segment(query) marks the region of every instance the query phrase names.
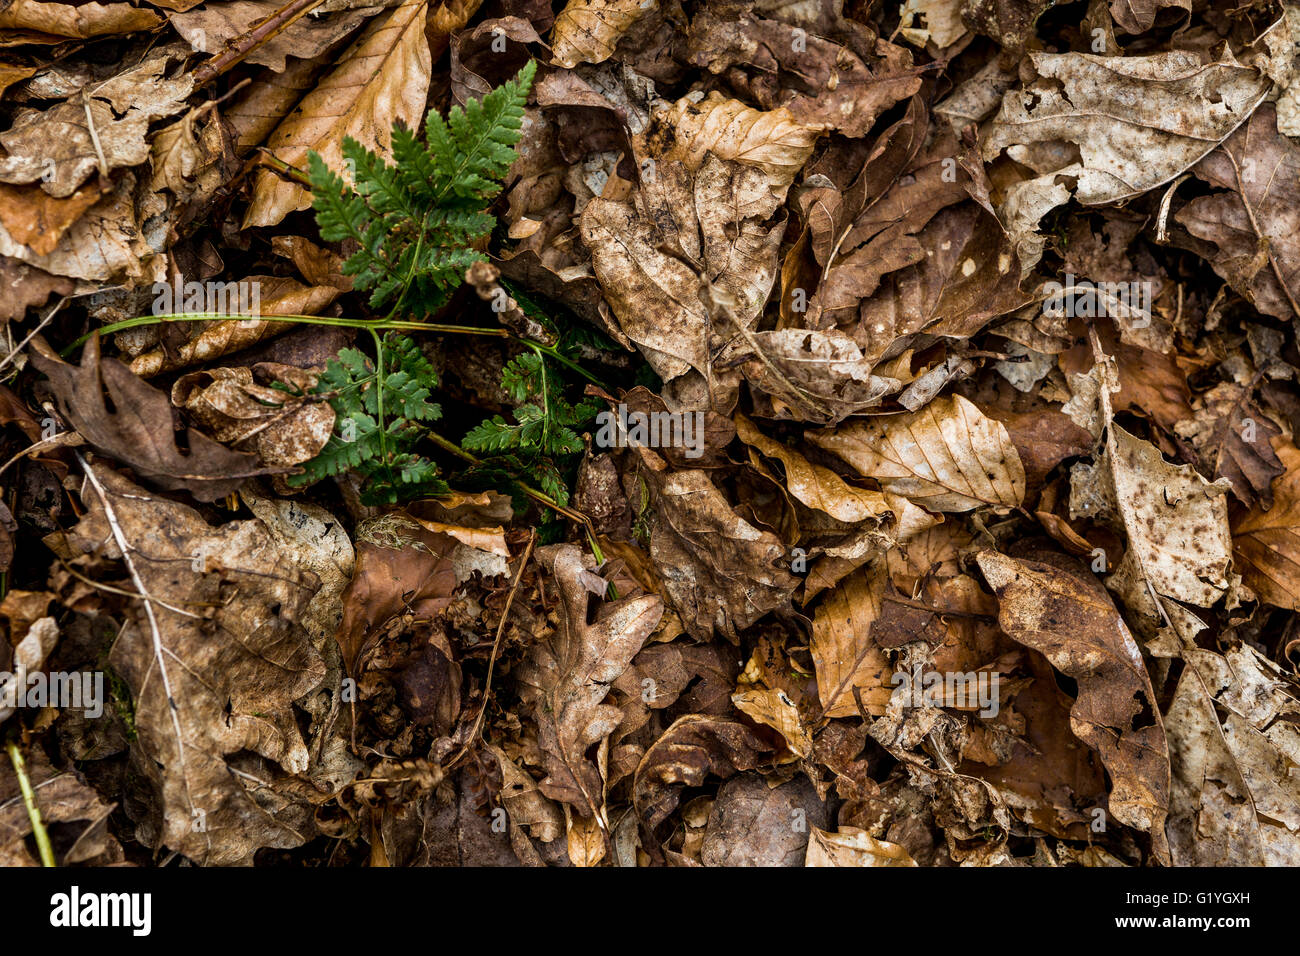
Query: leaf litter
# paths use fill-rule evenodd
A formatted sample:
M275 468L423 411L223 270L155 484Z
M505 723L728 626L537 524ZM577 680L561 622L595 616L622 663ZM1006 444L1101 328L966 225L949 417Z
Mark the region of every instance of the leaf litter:
M1300 862L1300 414L1298 15L1280 4L949 2L790 4L768 0L279 2L214 0L201 4L12 4L0 16L0 276L6 289L0 345L0 721L11 760L0 767L0 861L10 864L409 866L1149 866L1290 864Z

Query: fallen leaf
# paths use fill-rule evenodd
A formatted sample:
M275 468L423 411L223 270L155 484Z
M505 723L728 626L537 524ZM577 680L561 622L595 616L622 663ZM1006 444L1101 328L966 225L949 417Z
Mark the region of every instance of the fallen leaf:
M1257 501L1232 527L1233 552L1245 582L1269 604L1300 611L1300 452L1293 444L1285 443L1275 448L1278 459L1285 471L1272 490L1275 498L1272 508L1267 508Z
M657 0L569 0L556 18L551 41L555 61L562 66L572 68L582 63L600 64L611 55L620 39L636 21L658 6Z
M959 395L933 401L921 411L894 418L879 419L868 424L853 423L831 431L808 433L808 440L845 460L864 476L877 479L886 491L905 496L932 511L966 511L984 505L1007 508L1019 506L1025 494L1025 473L1018 453L1003 424L983 415L973 404Z
M589 623L590 592L582 580L582 553L572 545L539 551L539 558L554 576L562 601L561 617L550 639L537 644L520 679L538 725L539 743L548 776L539 783L542 794L575 808L580 818L593 821L607 840L609 831L602 770L586 756L590 747L601 745L622 719L619 708L602 703L614 682L639 651L662 614L662 602L656 595L627 599L603 608L593 623Z
M143 477L167 489L187 489L200 501L214 501L236 490L246 478L264 473L253 456L231 451L201 433L187 428L178 436L173 426L171 404L166 394L145 383L115 358L100 358L100 345L97 334L85 344L80 367L64 363L39 339L32 364L51 379L61 413L94 448L130 466ZM184 441L184 452L177 442L178 437Z
M805 867L916 867L916 863L903 847L873 838L863 830L852 827L841 827L834 833L815 828L811 833L805 859Z
M330 168L343 171L342 140L348 135L370 149L386 154L393 123L399 120L414 129L422 124L431 65L429 47L424 35L428 6L426 0L405 0L396 9L373 20L357 40L339 57L338 66L313 88L275 130L266 144L274 156L289 164L305 169L308 150L316 150ZM302 187L263 170L254 182L254 196L244 220L244 226L275 226L291 212L308 208L312 198Z
M292 702L320 684L326 672L298 620L318 581L313 574L300 568L293 550L281 550L259 520L237 521L213 529L190 507L153 495L104 467L89 466L85 515L69 537L80 553L124 560L138 597L113 647L109 661L131 690L137 729L136 764L158 799L155 815L136 832L150 846L167 846L198 862L215 865L250 864L257 848L298 846L316 832L310 807L290 780L308 770L310 758L293 714ZM210 608L209 614L196 614L188 608Z
M1162 723L1151 684L1136 643L1102 585L1072 559L1047 552L1032 560L1021 560L985 550L977 556L979 567L999 598L999 625L1014 640L1044 654L1055 668L1078 683L1079 695L1070 711L1072 733L1098 753L1113 781L1108 810L1118 821L1151 834L1157 856L1166 856L1164 824L1169 804L1169 756Z
M190 75L166 76L174 57L164 54L149 58L138 66L85 90L83 94L44 111L28 113L0 136L8 155L0 161L0 182L19 184L40 182L43 190L55 198L69 198L97 168L106 177L113 169L140 165L149 158L148 129L151 122L180 112L194 84Z

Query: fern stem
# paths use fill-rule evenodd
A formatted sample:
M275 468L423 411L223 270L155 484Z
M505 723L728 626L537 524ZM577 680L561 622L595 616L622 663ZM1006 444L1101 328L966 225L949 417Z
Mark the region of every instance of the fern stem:
M265 321L387 331L423 332L441 334L461 334L512 339L553 359L597 385L604 386L601 380L551 346L518 336L505 328L490 328L386 319L382 321L374 321L339 317L287 314L256 317ZM174 322L247 320L251 317L224 313L164 313L121 320L82 335L61 351L61 355L66 356L89 340L97 332L104 337L133 328Z
M264 147L258 147L259 156L253 162L253 166L260 166L269 170L282 178L309 189L311 188L311 181L309 176L299 168L280 159Z
M561 364L602 388L606 388L605 384L597 377L561 353L554 347L516 336L511 336L534 351L545 355Z
M588 517L581 512L560 504L551 497L516 478L515 483L527 496L583 527L594 556L599 563L603 564L605 559L598 543L593 525ZM473 465L483 465L482 460L468 452L455 443L430 429L425 429L425 436L439 447Z
M387 331L397 331L479 335L498 338L515 338L507 329L437 324L400 320L372 321L332 317L291 314L257 317L266 321ZM140 316L113 323L85 334L75 340L59 354L66 356L83 344L95 333L105 336L133 328L170 322L247 320L251 317L221 313L168 313L158 315ZM521 340L528 344L530 340Z
M393 475L387 445L387 432L384 411L384 388L385 384L384 351L382 339L375 329L371 328L370 332L374 341L375 349L375 361L376 377L375 381L376 397L376 415L380 448L381 460L389 473L389 485L393 484Z
M287 314L256 317L265 321L387 331L425 332L439 334L461 334L512 339L556 361L600 387L606 387L600 379L558 351L555 347L519 336L504 328L489 328L388 319L375 321L337 317ZM60 355L66 356L85 343L95 333L105 336L133 328L174 322L248 320L249 316L233 315L225 313L166 313L121 320L84 334L60 351Z

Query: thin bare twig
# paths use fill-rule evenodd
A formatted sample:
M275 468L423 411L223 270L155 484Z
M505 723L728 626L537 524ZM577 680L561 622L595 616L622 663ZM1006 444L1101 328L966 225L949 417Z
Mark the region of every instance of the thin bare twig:
M470 748L479 736L486 713L494 669L505 631L513 601L521 583L523 573L531 556L537 537L536 530L532 529L503 610L495 637L483 691L483 698L471 732L456 755L447 765L448 771L468 754Z
M196 809L189 786L189 781L185 763L185 744L179 721L178 711L165 661L165 651L154 605L163 603L151 595L143 580L132 557L133 547L126 537L106 489L94 471L80 452L74 452L79 464L102 504L112 534L141 599L149 625L154 656L167 700L167 705L178 748L178 763L187 802L192 816Z

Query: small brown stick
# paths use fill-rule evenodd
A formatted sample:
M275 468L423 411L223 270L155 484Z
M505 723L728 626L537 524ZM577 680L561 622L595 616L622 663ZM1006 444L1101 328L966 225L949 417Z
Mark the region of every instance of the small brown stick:
M185 759L185 744L179 721L178 710L165 661L166 654L170 653L164 646L154 604L166 605L150 594L132 556L134 548L125 535L106 489L92 467L80 452L73 452L85 476L101 502L106 520L124 563L141 598L149 628L154 658L162 685L177 746L177 759L187 802L192 813L196 809L190 788Z
M198 66L193 73L195 87L204 86L245 59L249 55L264 45L301 17L322 4L325 0L292 0L290 2L237 37L228 42L221 52Z
M479 736L486 713L494 669L501 645L512 604L521 582L523 573L531 556L537 536L535 528L533 529L522 557L503 610L496 633L483 692L483 699L472 730L456 755L446 766L447 771L451 769L468 754L469 749Z

